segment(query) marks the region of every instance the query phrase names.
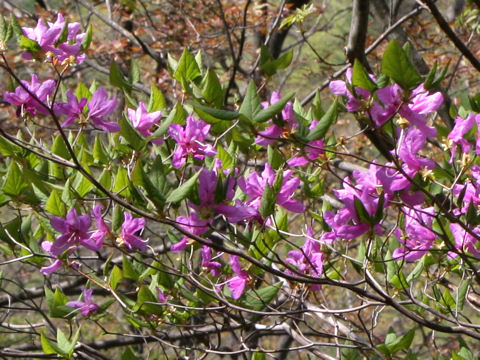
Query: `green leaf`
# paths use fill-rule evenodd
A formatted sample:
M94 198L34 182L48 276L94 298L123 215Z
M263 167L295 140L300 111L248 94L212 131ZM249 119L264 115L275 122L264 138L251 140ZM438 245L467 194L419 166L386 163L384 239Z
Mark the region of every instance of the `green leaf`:
M11 195L16 196L20 195L27 186L24 181L24 177L21 171L16 162L12 161L8 170L4 184L2 190L7 194Z
M457 291L456 298L457 296L457 310L462 310L466 299L467 293L470 283L470 281L468 280L464 280L459 287Z
M315 128L308 134L307 138L309 141L316 140L323 138L326 134L331 125L335 122L338 114L337 108L338 106L338 101L336 98L327 111L318 122Z
M237 119L241 114L231 111L212 108L209 107L204 105L193 102L191 102L192 105L196 111L200 110L217 119L230 121L233 120Z
M114 184L113 188L113 192L123 196L128 198L131 194L131 193L129 189L130 183L126 169L123 167L119 167L116 175Z
M268 145L267 152L268 159L268 163L270 164L273 169L278 170L279 168L284 162L283 156L281 154L277 149L277 148L270 145Z
M269 107L265 109L259 111L255 114L253 118L254 122L264 122L272 118L283 110L287 102L292 98L294 94L293 93L289 93L280 100Z
M100 136L96 136L93 149L93 157L96 163L105 164L110 164L110 160L106 150L104 146Z
M130 92L132 88L132 85L125 79L123 74L118 64L114 61L112 61L110 68L109 77L110 83L115 86L119 88L128 92Z
M281 287L282 283L278 282L276 284L262 288L258 290L252 290L247 292L244 297L242 301L242 305L243 305L247 308L257 311L262 311L276 296L278 292Z
M127 348L123 353L120 360L138 360L139 357L137 357L130 347L127 347Z
M80 81L77 85L75 92L75 94L78 100L82 100L80 99L85 98L88 100L90 100L92 96L92 93L89 88L88 88L81 82Z
M19 42L19 46L21 49L30 53L35 53L42 50L42 47L34 40L32 40L23 35L20 38Z
M162 314L162 306L160 305L149 304L145 304L145 302L149 302L156 303L157 300L154 294L150 290L147 286L141 286L138 292L137 296L137 300L136 304L134 308L135 311L139 311L139 310L148 314Z
M131 147L137 151L141 149L146 145L146 141L144 137L139 134L137 130L133 128L129 121L126 118L126 116L122 116L119 122L121 129L120 133L125 139Z
M72 347L71 342L67 339L66 335L62 332L60 328L57 328L57 343L58 347L62 353L63 354L69 354L75 345L74 343Z
M202 80L200 87L202 91L202 95L206 102L212 104L216 107L220 107L223 103L224 93L219 80L215 72L209 69Z
M152 135L150 138L157 138L163 136L168 130L171 124L173 123L184 124L187 114L183 107L180 103L176 103L173 109L169 114L167 118L158 128Z
M18 157L22 150L20 147L10 142L4 138L0 136L0 154L4 156L13 157Z
M60 349L45 336L43 332L41 332L41 344L43 352L48 355L49 354L53 354L64 355Z
M109 281L108 281L112 289L115 290L117 287L118 283L122 280L123 276L123 273L121 269L116 265L115 265L112 270L109 277Z
M177 203L185 199L189 194L192 190L196 184L199 176L202 170L199 170L198 172L193 175L190 179L185 182L180 186L169 194L166 201L170 203Z
M72 187L77 193L80 197L84 197L87 194L92 190L94 186L82 173L78 172L75 177L73 181ZM88 167L85 168L88 169Z
M23 36L23 32L17 18L11 12L10 17L10 24L12 27L13 31L19 40L20 40L21 36Z
M92 24L89 24L88 28L87 29L86 34L82 41L81 46L81 50L84 51L89 48L90 45L92 40Z
M201 75L201 73L197 63L193 55L189 52L187 48L185 48L176 68L175 73L174 71L173 77L180 82L183 80L189 81L190 80L194 80Z
M129 81L132 85L135 83L139 82L141 77L140 74L140 69L137 61L132 57L130 62L130 66Z
M426 90L430 90L436 74L438 63L439 62L435 61L433 66L429 72L424 82L424 87Z
M266 184L262 197L261 202L259 209L259 211L263 218L266 218L274 213L275 209L275 206L277 198L277 193L274 189L273 187L268 184Z
M359 222L367 224L374 225L374 220L370 215L359 198L355 196L354 199L354 205L357 217L359 221Z
M161 91L153 84L151 86L151 93L147 109L148 112L152 112L162 110L166 107L166 101Z
M251 360L266 360L266 356L265 353L258 352L254 352L253 354L252 352Z
M258 95L256 86L253 80L249 84L245 96L244 100L240 108L239 112L247 117L248 119L253 120L254 116L262 109L260 97Z
M61 197L58 190L54 189L52 189L49 197L46 203L45 210L52 214L60 217L64 217L66 214L66 208L64 203L62 202Z
M411 329L404 335L400 337L396 338L396 339L389 343L386 342L387 347L391 354L395 354L397 352L401 350L407 350L410 346L413 340L415 333L415 329Z
M59 37L55 43L55 47L56 46L63 43L67 41L68 37L68 21L65 21L65 23L63 27L62 31Z
M422 79L415 69L410 60L401 46L396 40L392 40L388 45L383 56L381 68L382 73L383 73L391 78L405 90L410 90L419 84L422 80Z
M140 274L135 268L130 260L127 256L123 255L122 266L123 273L123 277L126 278L131 279L137 281L140 275Z
M5 41L7 33L7 24L3 15L0 15L0 39L1 41Z
M367 90L371 92L375 91L377 88L377 86L368 75L360 61L357 59L355 59L353 68L352 83L353 86L361 88Z

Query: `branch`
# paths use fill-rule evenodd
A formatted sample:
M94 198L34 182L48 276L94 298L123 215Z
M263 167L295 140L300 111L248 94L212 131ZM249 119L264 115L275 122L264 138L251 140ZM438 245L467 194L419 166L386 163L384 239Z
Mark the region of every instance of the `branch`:
M367 61L365 53L365 44L368 27L369 5L369 0L354 0L353 4L351 24L349 35L348 44L346 48L346 55L351 65L353 65L355 59L359 60L368 71L372 72Z
M480 62L470 50L465 45L457 36L448 23L431 0L423 0L422 2L428 7L432 15L435 19L437 23L442 30L453 43L458 50L465 56L476 70L480 72Z

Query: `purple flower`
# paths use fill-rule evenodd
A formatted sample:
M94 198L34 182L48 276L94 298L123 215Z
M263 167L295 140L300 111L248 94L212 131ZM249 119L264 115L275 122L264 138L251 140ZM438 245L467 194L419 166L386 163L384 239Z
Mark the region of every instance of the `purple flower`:
M184 164L188 155L192 155L195 159L202 160L207 156L216 156L216 149L211 145L205 143L205 139L209 132L211 126L200 120L195 120L192 116L188 116L186 122L185 128L184 128L178 124L172 124L168 130L171 137L177 142L177 147L174 153L172 161L172 165L177 168L181 168Z
M95 248L92 248L89 241L90 237L90 233L88 230L91 224L91 218L87 215L78 215L76 209L72 208L67 214L65 218L57 217L53 217L50 221L53 228L58 232L62 233L50 247L49 251L52 255L57 257L71 247L80 244L85 246L90 249L95 251L99 249Z
M154 124L160 120L162 115L161 111L157 111L150 113L147 112L144 102L139 102L139 107L135 110L131 109L127 109L127 114L134 128L138 130L144 137L149 137L153 134L150 130ZM152 143L159 145L163 143L163 138L158 138L156 139L152 139Z
M90 245L89 249L97 249L94 251L98 251L101 248L103 243L103 239L111 232L110 228L106 225L102 217L102 206L98 203L91 212L91 213L94 218L96 223L97 229L91 232L90 239L87 241Z
M241 297L249 278L247 271L242 270L238 256L234 255L230 255L230 264L232 269L236 276L229 279L227 283L230 290L232 294L232 298L236 300Z
M454 158L456 154L456 146L460 145L463 153L469 153L471 145L464 137L468 131L472 129L476 123L478 128L480 125L480 114L470 114L464 119L457 116L455 119L455 126L447 137L452 141L453 145L451 149L451 157L449 163L452 163ZM476 149L476 154L479 155L480 153L480 138L477 134Z
M294 157L288 160L287 163L288 165L293 167L297 166L301 166L315 160L321 156L324 152L324 144L322 140L313 140L308 143L304 148L305 156L300 156ZM315 128L318 123L318 120L313 120L309 127L310 132Z
M404 137L399 149L398 153L398 157L405 162L409 169L416 172L423 168L433 169L435 166L435 162L430 159L417 157L418 152L425 146L426 142L426 136L421 130L417 129L412 129L410 128L407 133Z
M196 213L192 212L189 217L181 216L177 217L176 221L182 228L191 233L195 235L201 235L205 233L209 229L206 221L199 219ZM171 246L170 250L173 252L178 252L182 251L186 248L189 238L186 236L184 236L181 241Z
M435 209L432 207L422 209L419 205L413 208L404 208L405 214L405 230L403 235L400 229L396 229L394 233L400 243L404 245L404 247L395 249L392 255L392 259L404 259L409 262L417 260L424 256L426 252L432 248L434 240L436 239L436 234L430 230L432 227L433 218L435 215Z
M352 78L353 72L352 68L348 68L346 74L346 81L340 80L335 80L330 82L329 87L330 91L335 95L342 96L346 96L347 98L346 108L348 112L355 112L361 109L363 102L368 99L371 95L369 91L356 87L355 88L355 95L351 93L348 88L347 83L350 85L352 82ZM376 79L372 76L369 76L374 80Z
M323 268L324 254L321 250L321 247L319 242L313 238L313 231L311 227L307 227L306 241L300 250L295 250L289 251L288 256L285 261L295 266L298 272L304 274L309 274L315 277L320 277L323 273ZM319 290L321 285L315 285L311 287L314 290ZM288 273L296 274L295 273L287 269Z
M100 88L93 94L91 99L88 103L88 117L92 122L94 126L105 131L110 132L117 132L121 129L119 124L114 122L107 122L103 119L113 112L116 106L116 98L114 97L108 101L108 96L107 92L104 88Z
M450 223L450 229L455 240L455 248L462 252L467 251L474 255L475 257L480 258L480 251L476 248L477 238L470 234L458 224L454 223ZM453 259L459 255L455 252L451 251L447 254ZM472 230L475 235L480 236L480 229L477 227Z
M283 135L288 134L295 130L298 126L298 124L295 120L293 111L293 107L292 103L288 102L282 111L283 127L276 124L273 124L264 130L259 132L257 137L255 139L255 143L259 145L266 146L273 143ZM269 102L262 102L262 107L265 109L281 100L281 95L278 91L274 91L272 94ZM268 121L272 124L272 119Z
M54 106L54 110L58 113L67 115L67 120L61 125L64 127L71 125L76 119L80 119L80 124L86 124L90 119L93 125L102 130L109 132L117 132L121 129L118 123L105 121L105 118L113 112L116 106L116 99L115 97L109 100L107 92L103 87L94 92L89 102L83 96L79 101L70 89L67 92L67 103L59 103ZM87 104L89 110L85 116L84 109Z
M117 242L120 246L124 245L130 250L138 249L143 250L147 247L147 241L135 234L143 230L146 224L146 220L143 218L133 218L131 214L127 212L124 212L124 221L122 225L121 235L117 238Z
M47 101L47 97L53 93L55 86L55 81L51 80L47 80L42 83L35 74L33 74L30 83L22 80L21 82L25 88L26 88L40 100L40 102L33 97L20 85L16 88L14 93L9 92L5 92L4 96L4 100L10 104L18 106L17 115L23 114L23 110L35 116L37 113L46 114L48 113Z
M92 297L93 289L87 289L83 287L82 288L84 301L71 301L66 303L67 306L79 309L81 313L83 316L87 316L96 311L99 309L99 306L94 303L93 302L91 298Z
M76 61L80 63L85 59L84 55L79 55L81 48L81 43L86 34L85 33L77 34L80 29L80 24L76 22L67 24L67 37L65 42L58 44L57 43L66 23L62 15L58 13L57 20L53 23L48 22L48 28L43 20L44 19L39 19L35 28L22 27L22 30L26 37L37 42L42 48L44 52L49 52L55 55L60 63L71 57L76 57ZM33 59L32 55L28 53L23 53L23 57L30 60Z
M87 98L82 97L79 102L76 95L69 89L66 94L67 98L67 103L59 103L54 105L54 109L56 113L63 114L67 115L67 119L62 125L62 127L66 127L72 124L76 119L81 118L83 123L86 119L83 113L85 106L87 103Z
M431 94L426 90L422 84L412 91L408 100L404 101L404 92L397 84L377 90L377 96L383 105L375 104L372 108L370 114L377 125L382 125L392 116L397 113L419 129L426 137L433 137L437 135L436 129L426 124L427 120L426 116L439 108L443 102L443 95L439 92Z
M159 302L164 303L165 303L167 299L167 295L165 295L161 289L157 286L156 288L157 292L157 295Z
M212 276L216 277L220 275L220 270L222 265L218 262L212 261L212 249L206 245L202 246L201 251L202 260L201 264L206 270L210 272Z
M267 185L273 186L275 181L276 175L268 163L267 163L264 170L260 176L257 172L249 174L247 180L243 179L243 178L239 180L238 184L242 191L252 199L246 203L257 210L260 208L262 197ZM299 201L291 199L300 184L300 178L294 177L292 171L288 170L283 173L283 180L281 188L277 196L277 204L292 212L299 213L303 212L306 206Z

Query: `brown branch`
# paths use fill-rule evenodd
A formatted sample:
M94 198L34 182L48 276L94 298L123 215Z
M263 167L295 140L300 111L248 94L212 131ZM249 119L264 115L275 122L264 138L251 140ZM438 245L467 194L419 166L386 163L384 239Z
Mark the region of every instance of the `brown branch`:
M365 44L368 28L369 4L369 0L354 0L353 4L351 24L348 41L346 49L346 55L351 65L353 65L355 59L359 60L368 71L372 72L367 61L365 53Z
M458 50L465 56L476 70L480 72L480 62L472 52L465 45L460 38L459 39L446 20L435 5L432 0L423 0L422 2L428 7L432 15L435 19L437 23L442 30L453 43Z

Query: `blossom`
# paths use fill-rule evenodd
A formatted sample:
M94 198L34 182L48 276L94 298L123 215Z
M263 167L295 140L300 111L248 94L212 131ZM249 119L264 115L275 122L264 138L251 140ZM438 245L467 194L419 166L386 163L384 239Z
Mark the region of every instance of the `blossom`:
M201 235L206 232L209 228L208 229L208 224L205 220L200 220L195 212L192 212L189 217L181 216L177 217L176 222L185 230L195 235ZM173 252L178 252L182 251L186 248L189 238L185 235L182 240L171 246L170 250Z
M478 258L480 258L480 250L476 248L477 241L476 237L467 232L460 224L454 223L450 223L450 229L455 241L455 248L462 252L466 250ZM480 228L476 227L472 231L477 237L480 236ZM453 258L458 256L458 254L452 251L447 254Z
M147 111L144 103L139 101L139 107L135 110L131 109L127 109L127 115L133 126L136 129L145 137L149 137L152 136L152 132L150 130L154 124L160 120L162 115L161 111L156 111L149 113ZM164 142L162 138L155 139L151 139L154 144L160 145Z
M370 97L370 92L364 89L355 86L355 95L350 91L347 85L352 84L352 80L353 72L352 68L348 68L346 72L346 81L340 80L335 80L330 82L329 87L330 91L335 95L346 96L347 98L346 108L348 112L355 112L360 110L362 106L362 102ZM369 76L374 80L375 79L373 76Z
M220 275L220 270L222 265L218 262L212 261L212 250L209 246L203 245L201 249L201 253L202 259L201 265L208 271L212 274L211 275L215 277Z
M426 115L434 112L440 107L443 102L443 95L439 92L431 94L425 89L423 83L411 92L410 96L406 101L403 90L396 84L377 90L376 94L383 105L375 104L370 111L370 115L377 125L382 125L391 117L397 113L412 124L427 137L433 137L437 135L437 130L433 127L426 125L427 120Z
M122 225L121 234L117 239L119 246L125 245L129 250L133 250L136 248L142 250L146 248L147 244L147 240L143 240L140 236L136 235L137 232L142 231L146 224L146 220L143 218L133 218L129 212L124 212L124 221Z
M235 274L235 276L229 279L227 283L228 287L232 294L232 298L236 300L240 298L244 290L249 278L248 273L241 268L240 262L238 256L234 255L230 255L230 265L232 269Z
M55 81L51 80L47 80L43 82L39 82L37 75L33 74L30 83L22 80L21 82L23 86L19 85L15 90L15 92L4 92L4 100L10 104L18 106L17 114L20 115L25 111L33 115L37 115L37 112L44 114L48 114L47 97L53 93L55 86ZM28 89L29 93L24 89ZM35 97L31 96L31 92Z
M307 230L305 243L300 250L295 250L289 251L288 256L285 261L296 267L298 272L305 274L310 274L315 277L320 277L323 273L323 268L324 254L321 250L320 243L313 238L313 229L309 226ZM314 285L312 290L319 290L320 285ZM295 274L293 272L287 269L287 272Z
M93 94L88 104L88 118L92 121L93 125L105 131L110 132L117 132L121 129L119 124L114 122L107 122L103 119L113 112L116 106L116 98L114 97L108 101L108 96L107 92L104 88L100 88Z
M98 203L91 212L91 213L94 218L96 223L97 229L91 232L90 239L87 241L92 244L92 247L98 247L99 250L102 245L103 240L111 231L109 227L105 223L102 217L101 210L102 212L102 206Z
M200 120L195 120L193 116L188 116L186 122L185 128L178 124L172 124L168 130L170 135L177 143L177 147L174 153L172 161L172 165L177 168L181 168L186 161L188 154L192 155L195 159L202 160L207 156L216 156L216 149L211 145L204 143L211 126Z
M37 42L45 53L49 53L55 55L61 64L65 60L71 57L75 57L77 62L80 63L84 60L85 56L79 54L81 50L81 43L86 35L85 33L78 33L80 29L80 23L76 22L70 23L67 24L67 32L65 41L58 43L58 41L66 24L65 20L61 14L58 14L56 21L54 23L48 22L48 27L42 19L39 19L35 28L22 27L22 31L26 37ZM33 59L32 55L28 53L23 53L23 57L29 60Z
M263 194L267 186L273 187L276 178L276 174L268 163L267 163L261 175L255 172L248 175L247 179L240 179L238 183L243 192L249 196L251 200L247 202L248 205L258 210L260 207ZM283 178L281 187L279 193L278 191L276 203L288 210L299 214L305 210L305 205L298 201L291 198L300 184L300 178L294 177L292 171L288 170L283 172Z
M55 112L59 114L63 114L67 115L67 120L62 124L62 128L70 125L77 119L83 117L83 112L88 100L87 98L83 97L79 101L76 95L69 89L66 94L67 99L67 103L59 103L54 105Z
M295 120L293 110L293 106L291 102L288 102L285 106L281 113L283 122L283 126L278 126L280 125L274 123L263 131L260 131L255 139L255 143L259 145L266 146L274 142L282 136L282 134L287 134L291 132L297 128L298 124ZM272 94L269 102L262 102L261 106L265 109L281 100L281 95L278 91L274 91ZM272 119L268 121L272 124Z
M87 215L78 215L76 209L72 208L67 214L65 218L58 217L54 217L49 221L54 229L62 234L58 236L56 240L49 249L49 251L52 255L57 257L71 247L80 244L94 251L98 251L98 247L89 242L90 234L88 230L91 224L91 218Z
M87 289L83 286L82 289L83 297L84 301L71 301L66 303L67 306L79 309L81 313L83 316L87 316L96 311L99 309L99 306L92 301L92 297L93 289Z
M413 208L404 208L405 214L405 230L403 235L400 229L396 229L394 233L398 240L404 247L395 249L392 255L392 259L404 259L409 262L417 260L424 256L427 251L432 248L436 235L431 229L432 228L433 216L435 216L435 211L434 207L422 208L418 205Z
M235 184L235 180L229 176L223 182L215 170L203 169L199 176L198 183L198 187L199 203L188 202L189 207L195 210L199 217L208 221L212 221L216 212L217 213L224 215L228 221L234 223L246 220L250 220L256 217L258 213L255 209L237 199L234 205L227 204L233 199L235 193L234 188ZM220 193L224 195L223 199L218 195Z
M410 128L407 132L400 144L400 147L398 151L398 157L405 162L409 169L413 170L416 172L423 168L433 169L435 166L435 162L430 159L417 157L418 152L425 146L426 142L426 137L424 133L420 130Z
M79 100L70 89L66 92L67 102L54 105L54 111L59 114L63 114L67 115L67 120L62 125L63 128L70 125L77 119L79 119L81 124L85 124L90 120L95 127L108 132L117 132L121 129L118 123L105 121L105 118L113 112L116 106L116 98L114 97L108 101L107 91L103 88L96 90L89 101L84 96ZM88 108L87 114L84 114L84 109L86 105Z
M324 153L324 145L323 140L312 140L304 147L305 155L291 158L287 161L287 165L295 167L296 166L301 166L306 164L311 161L314 161ZM313 131L318 124L318 120L313 120L309 127L309 131Z

